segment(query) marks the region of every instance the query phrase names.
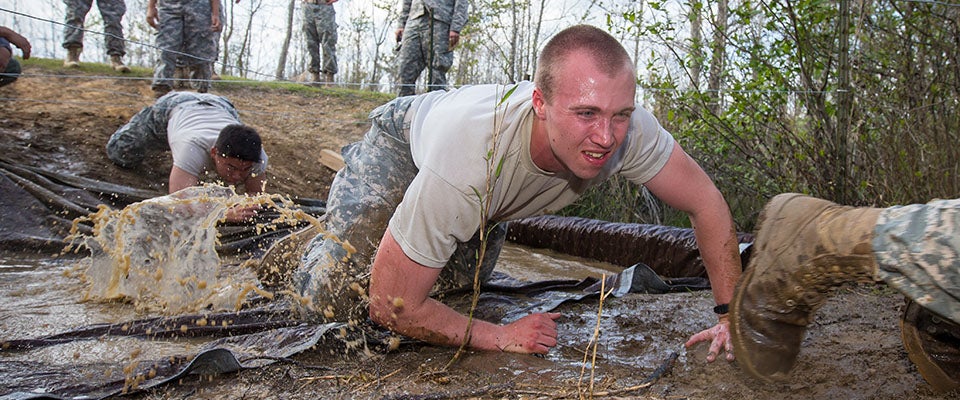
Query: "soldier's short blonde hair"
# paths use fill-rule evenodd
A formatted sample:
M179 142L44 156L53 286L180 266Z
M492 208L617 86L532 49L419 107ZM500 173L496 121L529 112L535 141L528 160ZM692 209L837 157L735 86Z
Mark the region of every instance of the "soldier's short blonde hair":
M539 55L537 68L534 79L534 83L541 91L547 101L551 101L551 95L558 81L565 78L556 76L558 68L570 53L585 51L587 56L593 59L597 66L604 72L611 75L621 72L626 68L633 69L633 63L623 46L610 34L600 29L590 25L575 25L561 31L548 41Z

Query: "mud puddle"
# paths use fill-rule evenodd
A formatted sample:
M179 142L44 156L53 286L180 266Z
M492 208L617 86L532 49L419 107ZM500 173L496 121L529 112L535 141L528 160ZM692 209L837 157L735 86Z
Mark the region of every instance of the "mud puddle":
M769 398L790 399L828 398L925 399L957 397L932 393L903 352L897 324L903 297L880 287L866 286L841 291L825 305L809 332L792 380L782 384L763 384L750 379L732 362L705 363L706 344L685 351L681 344L691 335L715 323L710 311L713 301L709 292L654 295L633 294L600 302L596 298L561 306L559 345L545 356L467 351L451 364L457 350L410 343L388 353L344 351L341 345L327 343L272 365L219 376L192 376L131 397L154 399L189 398L485 398L568 398L607 397L673 399ZM142 318L128 303L81 302L82 286L67 274L69 259L0 259L0 325L5 337L36 337L94 323L113 322ZM191 341L119 339L77 342L34 351L1 355L0 361L12 366L14 362L76 364L185 353L197 345ZM613 266L511 244L506 245L497 269L524 279L573 279L619 269ZM669 371L650 382L644 381L669 363Z

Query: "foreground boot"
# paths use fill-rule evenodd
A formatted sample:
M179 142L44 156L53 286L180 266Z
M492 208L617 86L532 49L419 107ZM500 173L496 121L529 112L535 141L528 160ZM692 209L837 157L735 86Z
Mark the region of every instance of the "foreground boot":
M960 388L960 327L947 319L941 318L914 302L908 300L901 319L901 332L904 345L910 359L917 367L920 373L929 384L936 390L942 392L952 391Z
M322 81L319 72L311 72L311 85L316 86L317 86L321 85Z
M849 282L872 282L876 280L877 264L872 251L871 241L880 209L845 207L823 200L796 194L782 194L772 199L761 213L750 262L737 286L731 306L730 324L735 355L740 365L750 374L767 382L785 379L794 366L807 325L813 321L814 313L823 304L830 288Z
M64 62L64 67L73 68L79 68L80 64L79 61L79 57L82 51L82 47L72 47L67 49L68 52Z
M335 86L334 81L334 74L332 73L324 73L324 86L327 87L333 87Z
M123 63L121 56L117 55L111 55L110 57L111 61L111 65L114 70L122 73L126 73L130 71L130 68Z

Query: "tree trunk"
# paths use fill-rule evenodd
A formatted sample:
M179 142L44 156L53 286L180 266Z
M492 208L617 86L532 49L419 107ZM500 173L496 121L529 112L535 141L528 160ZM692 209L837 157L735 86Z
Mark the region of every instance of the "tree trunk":
M719 0L717 3L717 17L714 25L712 49L712 55L708 80L708 90L713 99L708 106L710 110L713 114L719 114L720 108L720 97L719 93L722 82L722 75L725 59L728 6L728 0Z
M695 90L700 90L700 80L702 73L704 55L703 51L702 22L703 18L702 3L695 1L690 4L689 18L690 22L690 44L691 46L689 58L692 60L689 74L690 74L691 85Z
M292 35L296 0L290 0L288 7L287 22L287 28L284 40L280 50L281 51L279 57L275 77L278 80L284 80L285 74L285 68L288 51Z
M849 0L840 0L839 30L838 69L839 74L838 81L838 100L837 121L835 135L835 164L834 178L835 188L834 199L845 205L847 201L846 185L847 177L847 146L852 108L850 80L850 67L848 59L849 45Z
M255 3L251 3L250 10L243 38L237 59L237 64L241 77L246 78L249 69L246 64L245 58L250 55L250 41L253 21L256 14L262 5L262 1L258 1Z
M220 75L226 75L228 70L227 69L230 64L230 57L231 49L229 43L234 31L234 1L226 1L223 5L228 6L227 15L228 24L226 24L226 29L222 36L222 59Z

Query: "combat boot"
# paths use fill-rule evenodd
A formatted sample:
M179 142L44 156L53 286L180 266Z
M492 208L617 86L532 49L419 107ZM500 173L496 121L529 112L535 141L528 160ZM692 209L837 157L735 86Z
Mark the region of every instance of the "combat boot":
M111 65L114 70L122 73L126 73L130 71L130 68L124 64L122 60L120 55L110 55Z
M332 73L324 73L324 86L328 87L332 87L335 86L334 83L334 74Z
M156 99L158 99L171 92L172 90L171 86L165 85L153 85L151 88L153 92Z
M73 68L79 68L80 64L79 63L79 57L82 51L82 47L71 47L67 49L67 55L64 62L64 67Z
M320 72L311 72L311 84L315 86L321 84Z
M871 243L880 209L846 207L827 201L797 194L781 194L772 199L761 212L750 261L739 282L730 305L731 334L736 358L741 366L752 375L768 382L785 379L795 363L806 328L813 320L814 314L824 302L831 288L850 282L876 282L878 269Z
M191 85L196 89L198 93L206 93L210 90L211 82L208 75L213 71L212 70L209 65L203 64L191 66L189 72Z
M174 88L179 89L188 89L189 85L190 76L187 67L183 66L176 66L174 74Z
M908 300L901 318L901 331L903 342L909 358L917 367L921 375L935 390L942 392L952 391L960 388L960 326L927 310L915 302Z

